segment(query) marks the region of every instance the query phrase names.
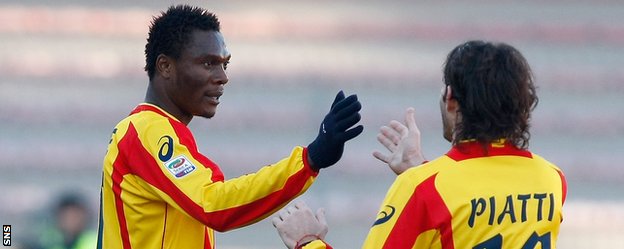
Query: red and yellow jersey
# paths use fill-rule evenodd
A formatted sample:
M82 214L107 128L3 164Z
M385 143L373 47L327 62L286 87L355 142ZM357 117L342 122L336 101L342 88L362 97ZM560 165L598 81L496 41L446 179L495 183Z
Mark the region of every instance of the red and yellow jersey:
M330 245L324 242L323 240L317 239L318 240L314 240L305 245L300 247L296 247L295 249L333 249Z
M318 173L310 168L307 162L306 148L295 147L290 156L273 165L265 166L257 172L226 181L219 167L208 158L199 153L193 135L185 125L158 107L148 104L141 104L126 118L115 127L103 165L103 174L98 248L112 249L117 248L131 249L160 248L215 248L214 230L225 231L249 225L262 219L278 210L309 187Z
M560 169L542 158L525 150L520 150L508 143L492 143L486 151L483 146L476 142L465 142L453 147L447 154L423 165L409 169L399 176L389 190L376 220L362 248L442 248L446 249L461 248L489 249L494 248L555 248L560 224L562 220L562 206L566 197L566 181Z

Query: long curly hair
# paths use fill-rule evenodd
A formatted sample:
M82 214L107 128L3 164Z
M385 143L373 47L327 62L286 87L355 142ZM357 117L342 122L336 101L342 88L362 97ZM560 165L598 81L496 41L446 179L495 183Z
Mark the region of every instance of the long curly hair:
M520 148L527 149L530 140L529 124L531 113L538 103L532 72L526 60L518 50L506 43L494 43L482 41L469 41L456 47L449 53L444 66L444 83L452 89L452 97L458 101L460 119L456 120L454 145L464 140L476 140L484 145L500 139L505 139Z

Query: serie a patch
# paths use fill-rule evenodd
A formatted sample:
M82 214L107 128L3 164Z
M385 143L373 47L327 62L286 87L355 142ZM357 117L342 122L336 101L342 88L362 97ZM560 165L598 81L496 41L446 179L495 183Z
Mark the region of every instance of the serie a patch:
M164 163L164 165L171 174L177 178L181 178L189 174L195 170L196 166L193 165L191 161L190 161L183 155L176 157Z

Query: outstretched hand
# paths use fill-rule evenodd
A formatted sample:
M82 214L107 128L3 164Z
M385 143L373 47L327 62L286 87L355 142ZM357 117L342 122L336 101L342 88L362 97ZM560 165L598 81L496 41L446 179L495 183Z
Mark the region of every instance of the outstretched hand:
M387 155L377 151L373 152L373 156L385 163L398 175L410 168L421 164L426 161L421 151L420 136L420 132L416 124L414 115L415 109L410 107L406 110L405 119L405 125L398 121L394 120L390 121L389 126L382 126L377 137L378 141L390 151L390 155Z
M345 142L361 134L364 126L360 125L350 128L359 122L361 118L359 112L362 106L358 100L357 95L353 94L345 98L343 91L340 91L336 96L329 112L325 117L319 129L318 135L314 141L308 145L308 154L312 167L317 170L328 167L336 163L342 156Z
M301 245L317 239L324 240L325 237L328 231L328 226L325 218L324 209L321 208L317 210L316 215L313 214L311 209L303 202L299 202L292 206L291 206L280 211L278 215L271 220L273 224L284 243L289 249L293 249Z

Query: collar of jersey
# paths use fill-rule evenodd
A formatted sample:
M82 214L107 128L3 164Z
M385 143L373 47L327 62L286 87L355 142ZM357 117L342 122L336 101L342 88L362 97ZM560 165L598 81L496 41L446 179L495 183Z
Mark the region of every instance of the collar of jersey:
M130 114L130 115L138 113L144 111L151 111L157 113L162 116L167 117L174 120L178 122L180 122L179 120L172 115L166 112L166 111L155 105L147 103L140 103Z
M456 145L453 146L446 154L447 156L456 161L460 161L470 159L483 157L500 156L518 156L532 158L532 154L527 150L520 149L513 144L509 142L505 141L505 139L500 139L493 142L486 147L486 148L480 143L475 140L467 140L461 141Z

